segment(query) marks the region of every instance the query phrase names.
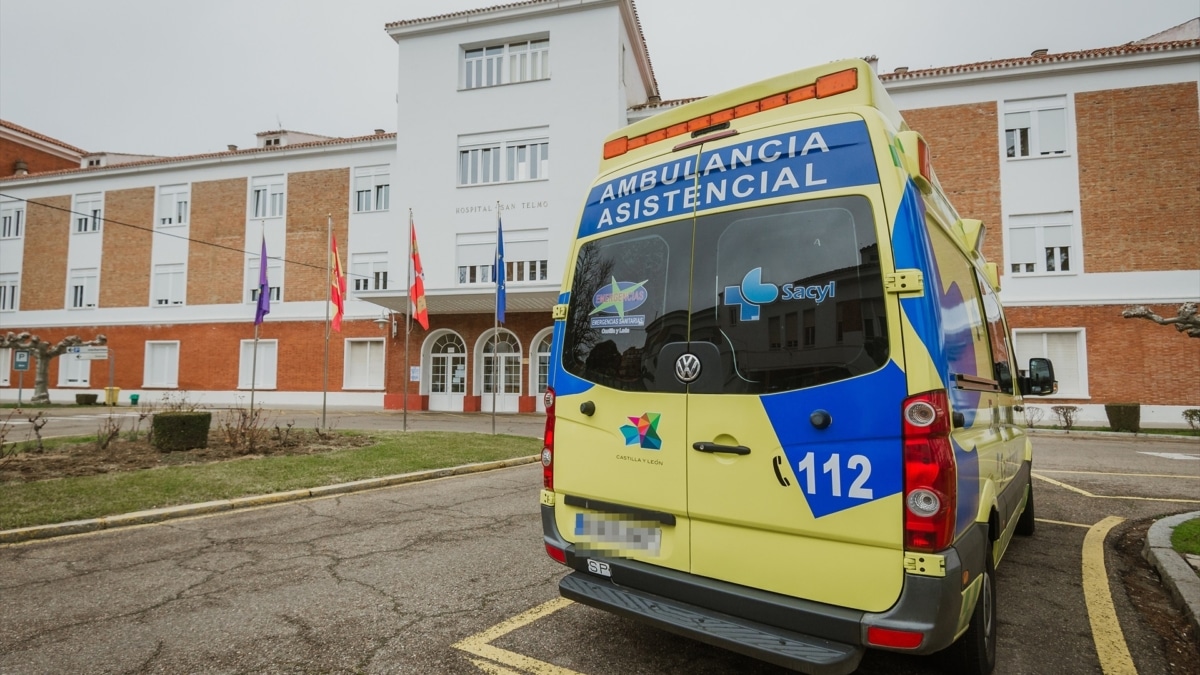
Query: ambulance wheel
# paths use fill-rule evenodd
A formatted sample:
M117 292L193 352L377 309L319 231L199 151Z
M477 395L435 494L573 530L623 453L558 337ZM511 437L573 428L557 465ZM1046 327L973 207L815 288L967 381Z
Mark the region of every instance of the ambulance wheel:
M1015 534L1022 536L1030 536L1034 534L1036 526L1035 520L1034 501L1034 494L1031 482L1028 487L1028 497L1027 502L1015 528Z
M993 671L996 660L997 636L996 583L994 567L989 546L985 555L986 564L980 592L967 630L963 635L951 648L950 652L952 668L951 672L967 675L989 675Z

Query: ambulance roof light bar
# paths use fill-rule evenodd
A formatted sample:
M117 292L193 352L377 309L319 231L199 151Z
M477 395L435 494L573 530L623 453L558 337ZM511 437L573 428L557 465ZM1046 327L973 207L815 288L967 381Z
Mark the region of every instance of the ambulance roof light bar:
M604 159L612 159L642 146L675 137L686 133L699 131L713 126L792 103L813 99L820 99L858 89L858 70L852 68L817 77L815 83L775 94L681 122L637 136L615 138L605 143L603 150Z

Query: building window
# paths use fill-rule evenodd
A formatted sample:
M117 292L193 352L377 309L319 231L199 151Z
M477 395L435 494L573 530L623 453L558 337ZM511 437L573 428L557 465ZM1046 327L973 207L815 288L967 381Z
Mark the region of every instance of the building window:
M253 218L282 217L284 213L285 194L284 189L284 178L281 174L276 176L256 177L252 179L251 190L251 212Z
M0 273L0 311L15 311L19 308L18 299L18 294L19 282L18 273Z
M73 210L75 221L74 233L88 233L100 231L102 221L103 221L101 192L86 194L76 195Z
M189 216L190 190L187 184L182 185L160 186L157 208L158 226L163 227L188 224Z
M1078 274L1079 256L1074 249L1074 221L1072 212L1010 216L1008 223L1007 237L1010 272L1014 275L1057 274Z
M468 48L463 49L462 85L465 90L513 83L546 79L550 78L549 61L549 39L538 39Z
M143 386L153 388L178 388L179 341L146 341L145 346L144 377Z
M1015 359L1019 368L1027 368L1029 359L1038 357L1051 359L1059 386L1056 398L1085 398L1089 397L1086 373L1086 338L1084 329L1030 330L1013 330Z
M24 218L25 210L21 202L8 202L0 205L0 239L7 239L20 238L23 233Z
M267 262L267 269L268 285L270 293L270 300L274 302L281 301L281 293L283 272L282 261L268 255ZM246 279L246 295L248 303L257 303L259 291L260 256L251 256L247 258Z
M90 387L90 372L92 360L82 359L72 354L63 354L55 360L59 363L58 387Z
M1067 149L1066 97L1051 97L1053 98L1005 102L1004 121L1006 156L1012 158L1064 155Z
M242 340L240 344L239 379L238 389L276 389L276 380L278 340L257 340L257 355L254 340Z
M549 179L549 142L547 138L531 138L524 134L520 137L500 138L495 134L475 134L459 136L459 185L464 186ZM546 129L542 128L525 132L544 133Z
M97 307L98 289L98 276L96 268L71 269L68 286L68 307L73 309L84 308L93 308Z
M384 372L384 340L346 340L344 378L343 389L382 389Z
M544 229L505 232L505 265L506 281L511 284L533 284L546 282L549 278L548 263L548 231ZM494 273L496 232L458 234L456 244L456 257L458 285L491 285L495 283Z
M386 252L353 254L351 258L351 279L349 283L354 291L379 290L384 290L388 288L388 258Z
M390 168L385 165L380 166L362 167L355 168L354 187L354 212L385 211L389 209L390 195Z
M184 264L179 263L175 264L162 264L154 266L154 306L161 306L180 305L184 304L185 290L185 273Z
M5 348L0 348L0 386L10 386L10 377L12 354L13 349Z

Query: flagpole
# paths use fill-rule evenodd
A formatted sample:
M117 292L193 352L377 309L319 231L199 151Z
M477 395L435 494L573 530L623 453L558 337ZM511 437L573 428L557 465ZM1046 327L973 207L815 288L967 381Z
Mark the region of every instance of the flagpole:
M407 282L406 295L408 299L408 309L405 322L404 363L403 381L404 385L403 419L402 430L407 433L408 410L409 370L409 342L411 327L411 315L414 308L414 301L412 297L412 291L414 283L412 266L414 230L412 211L409 207L409 215L410 235L406 278Z
M256 320L255 325L254 343L252 353L252 371L250 405L250 414L253 415L256 386L257 364L257 353L259 342L259 337L260 321ZM265 221L260 220L260 238L263 243L260 254L260 270L265 269L266 263L265 259L261 259L262 255L265 254ZM260 296L264 291L260 282L259 287ZM261 306L261 297L258 301L258 306ZM269 283L266 291L269 293ZM258 309L256 305L256 316Z
M500 269L500 253L499 249L500 243L500 201L497 199L497 250L494 262L495 270L494 276L496 283L494 318L492 361L493 380L492 385L492 409L491 413L492 435L496 434L496 392L500 379L497 369L499 361L497 351L498 334L499 296L502 280L501 275L505 274L504 270Z
M323 381L321 416L321 429L327 428L326 420L328 381L330 326L330 305L332 301L331 263L332 249L332 219L331 214L327 214L327 238L326 253L327 263L326 270L327 300L325 309L324 342Z

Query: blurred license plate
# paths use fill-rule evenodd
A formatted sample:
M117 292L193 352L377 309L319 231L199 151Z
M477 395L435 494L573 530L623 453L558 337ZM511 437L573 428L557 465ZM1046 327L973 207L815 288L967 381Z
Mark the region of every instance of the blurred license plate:
M578 539L577 544L583 548L620 552L644 552L656 557L660 550L662 534L661 529L654 522L624 520L611 514L599 514L581 513L576 515L575 535Z

